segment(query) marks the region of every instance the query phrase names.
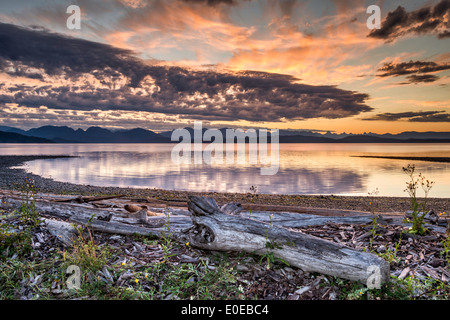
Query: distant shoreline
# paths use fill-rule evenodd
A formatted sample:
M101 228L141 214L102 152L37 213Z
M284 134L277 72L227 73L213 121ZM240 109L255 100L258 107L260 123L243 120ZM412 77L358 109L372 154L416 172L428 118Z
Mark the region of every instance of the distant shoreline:
M85 196L98 195L122 195L131 199L145 199L149 198L168 203L177 202L181 204L186 203L189 195L202 195L212 197L220 204L231 202L237 202L253 206L264 205L293 206L307 208L317 208L371 212L372 208L371 201L376 202L376 212L404 212L411 209L411 200L407 197L388 197L378 196L374 199L370 196L312 195L259 194L243 193L206 192L197 192L159 189L153 188L126 188L122 187L82 185L58 181L29 173L23 169L10 167L19 166L25 162L40 159L50 159L72 157L67 155L42 155L36 156L30 155L28 156L0 156L0 190L17 190L17 185L24 181L25 176L31 179L39 192L44 193L64 195L81 195ZM450 211L450 198L437 198L429 197L427 203L435 212Z
M403 160L413 160L420 161L439 162L446 162L446 163L450 162L450 157L421 157L401 156L352 156L350 157L369 158L392 159Z

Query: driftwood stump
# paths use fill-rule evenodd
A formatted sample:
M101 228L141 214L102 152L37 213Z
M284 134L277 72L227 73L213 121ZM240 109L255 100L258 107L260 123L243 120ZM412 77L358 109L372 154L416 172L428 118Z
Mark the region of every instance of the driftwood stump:
M188 207L192 215L193 226L184 232L183 239L195 247L207 250L228 251L243 251L262 255L270 253L275 257L282 259L291 265L306 271L319 273L362 282L373 288L389 280L389 264L383 259L378 256L298 232L291 231L287 229L251 219L244 218L225 212L235 212L239 209L229 205L220 209L214 199L196 196L191 196Z

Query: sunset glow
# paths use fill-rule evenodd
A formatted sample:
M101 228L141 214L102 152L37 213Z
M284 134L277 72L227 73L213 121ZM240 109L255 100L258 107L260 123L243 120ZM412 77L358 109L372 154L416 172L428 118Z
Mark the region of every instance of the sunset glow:
M396 133L404 131L449 131L450 83L450 55L449 48L450 2L446 0L434 1L292 1L189 0L151 1L129 0L91 1L39 1L11 1L0 8L0 125L29 128L45 125L65 125L75 128L98 126L113 128L142 128L159 131L191 125L196 119L215 127L236 126L360 133ZM66 9L71 4L78 5L81 11L81 29L68 30ZM381 28L369 30L366 23L369 16L365 9L374 3L381 8Z

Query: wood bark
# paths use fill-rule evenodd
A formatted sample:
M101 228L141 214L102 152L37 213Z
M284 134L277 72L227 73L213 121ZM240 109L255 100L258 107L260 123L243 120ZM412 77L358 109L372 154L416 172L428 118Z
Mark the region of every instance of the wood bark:
M192 214L193 227L185 232L183 240L188 241L192 246L206 250L229 251L244 251L261 255L270 254L306 271L315 272L347 279L361 281L368 284L373 280L380 284L389 280L389 264L383 259L373 254L368 253L298 232L291 231L271 224L224 213L212 198L192 196L188 204L189 209Z

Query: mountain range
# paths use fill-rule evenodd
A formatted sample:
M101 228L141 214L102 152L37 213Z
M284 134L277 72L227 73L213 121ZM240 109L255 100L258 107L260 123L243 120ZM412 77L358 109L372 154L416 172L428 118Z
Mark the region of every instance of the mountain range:
M113 130L97 127L91 127L85 130L81 129L75 129L65 126L44 126L27 130L6 126L0 126L0 143L175 143L171 141L172 131L166 131L158 133L153 131L140 128L129 129L125 130ZM339 134L330 132L322 133L316 131L300 130L279 130L279 142L282 143L450 143L450 132L404 132L397 134L383 134L367 133L361 134L341 133ZM192 128L185 128L191 133L191 137L194 137ZM225 138L225 128L220 129ZM204 127L203 132L207 130Z

